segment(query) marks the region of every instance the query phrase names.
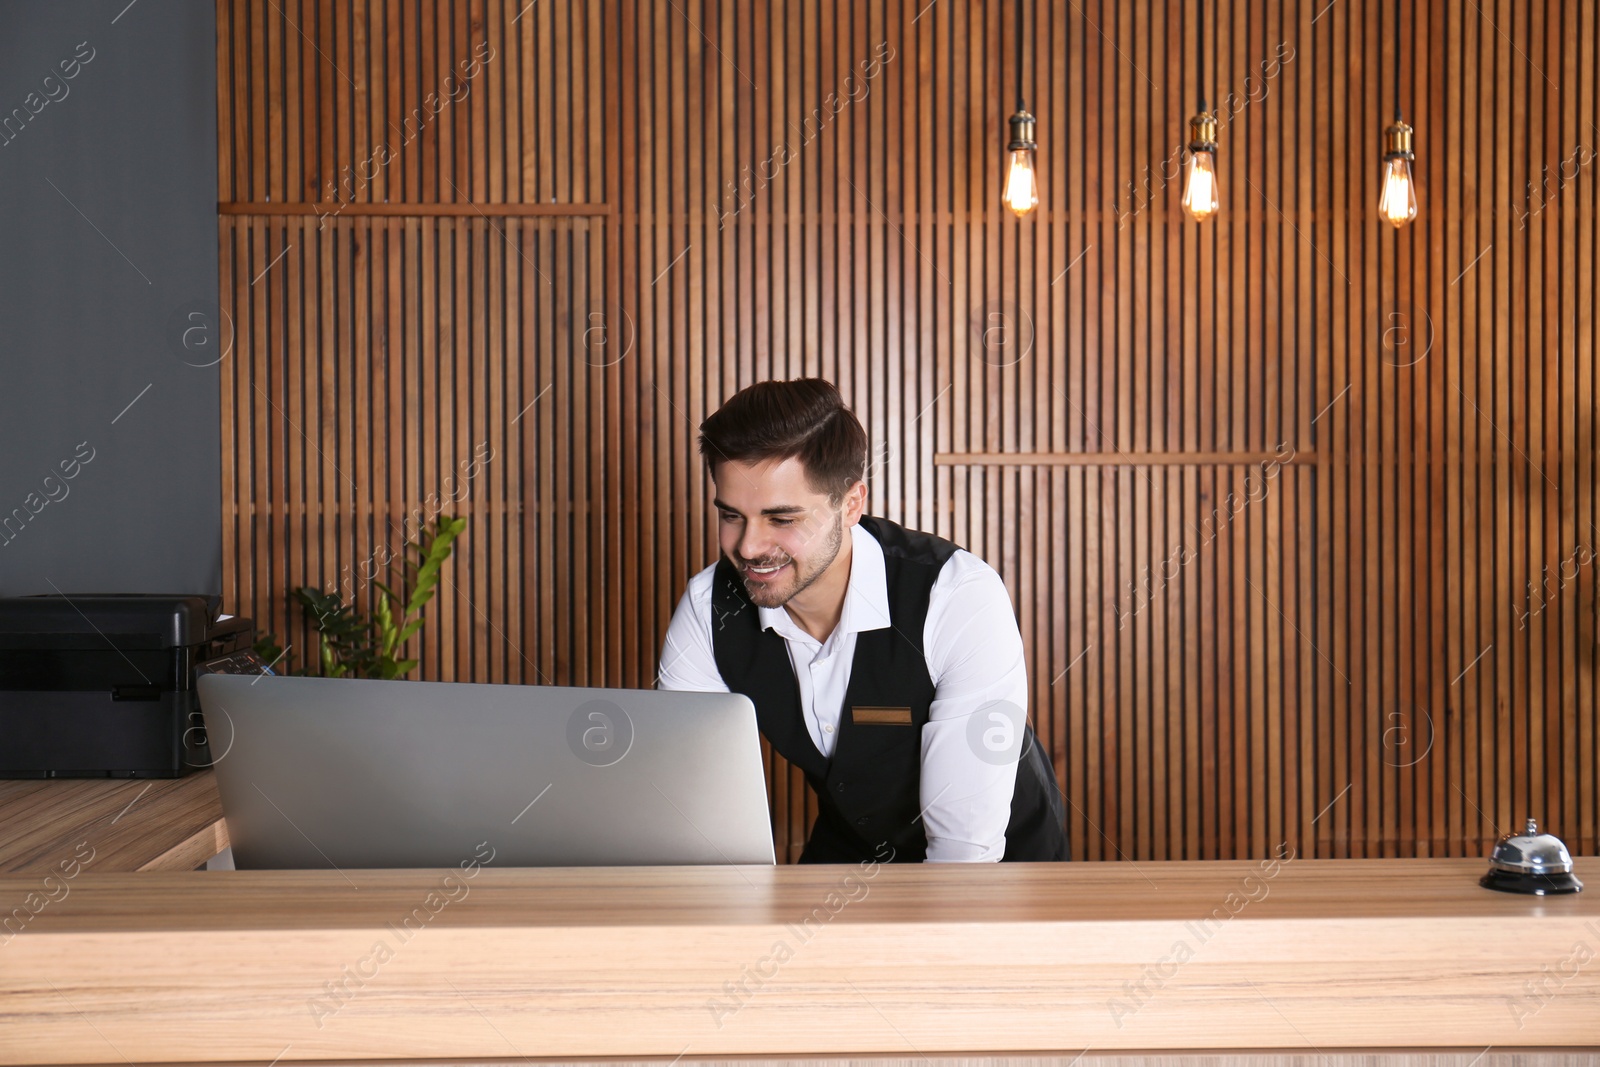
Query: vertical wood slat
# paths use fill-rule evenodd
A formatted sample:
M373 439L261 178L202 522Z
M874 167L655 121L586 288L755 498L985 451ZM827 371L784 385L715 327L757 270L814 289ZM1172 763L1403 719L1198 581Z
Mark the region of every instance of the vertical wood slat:
M405 538L480 444L495 450L455 508L473 519L423 636L421 676L546 684L649 685L665 624L689 576L717 553L693 432L727 394L759 377L820 373L838 382L874 441L872 510L955 540L992 562L1014 596L1028 654L1034 720L1067 787L1074 851L1084 859L1259 856L1286 840L1308 855L1475 854L1528 813L1541 814L1581 853L1599 848L1594 565L1561 571L1594 538L1595 178L1560 178L1575 146L1595 146L1596 16L1574 0L1470 6L1402 0L1401 97L1417 130L1421 218L1397 235L1375 219L1378 135L1394 104L1392 7L1374 0L1321 4L1226 0L1207 5L1207 92L1222 119L1223 214L1202 229L1182 217L1169 161L1195 102L1193 5L1026 0L1025 96L1040 119L1042 205L1020 224L997 203L1015 68L1012 4L695 0L676 6L464 0L254 5L218 0L219 262L237 344L224 369L225 588L237 607L314 657L314 637L284 599L290 585L343 583L370 604L363 567ZM799 774L768 753L779 855L795 858L816 805ZM496 52L436 116L426 103L483 40ZM1299 454L1268 484L1255 461L1281 442ZM508 217L534 201L588 212L564 219ZM873 79L858 66L883 43L896 54ZM867 92L817 113L851 74ZM386 199L415 213L381 219L358 212ZM1180 546L1194 557L1167 578L1162 563Z

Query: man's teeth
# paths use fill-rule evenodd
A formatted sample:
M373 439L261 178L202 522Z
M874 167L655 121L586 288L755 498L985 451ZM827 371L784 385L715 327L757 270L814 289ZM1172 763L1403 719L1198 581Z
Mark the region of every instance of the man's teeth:
M765 574L770 574L781 568L782 564L766 568L752 567L751 570L756 573Z

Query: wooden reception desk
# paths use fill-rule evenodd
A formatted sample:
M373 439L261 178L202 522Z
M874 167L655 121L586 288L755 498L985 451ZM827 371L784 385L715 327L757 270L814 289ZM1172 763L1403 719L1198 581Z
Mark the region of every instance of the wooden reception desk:
M907 1064L1192 1062L1171 1053L1228 1052L1192 1063L1419 1063L1592 1063L1600 1038L1600 860L1578 860L1590 891L1567 897L1517 897L1479 889L1480 859L1058 864L509 869L497 864L489 844L479 865L462 870L308 872L114 871L98 857L66 875L71 846L59 834L60 861L0 876L0 908L35 905L21 930L0 931L0 1064L408 1062L502 1063L526 1059L795 1062L805 1059Z
M229 845L213 772L208 770L175 779L108 779L0 780L0 873L49 872L77 851L92 856L90 865L96 871L192 870ZM15 904L0 901L7 910Z

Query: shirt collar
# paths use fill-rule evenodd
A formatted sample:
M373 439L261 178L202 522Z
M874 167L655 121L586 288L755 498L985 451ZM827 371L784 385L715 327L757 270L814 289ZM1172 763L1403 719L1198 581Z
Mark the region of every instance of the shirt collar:
M860 523L849 528L852 540L851 572L840 619L834 632L859 632L887 628L891 623L887 593L885 564L882 546ZM776 628L781 635L805 635L783 606L772 608L758 607L761 629Z

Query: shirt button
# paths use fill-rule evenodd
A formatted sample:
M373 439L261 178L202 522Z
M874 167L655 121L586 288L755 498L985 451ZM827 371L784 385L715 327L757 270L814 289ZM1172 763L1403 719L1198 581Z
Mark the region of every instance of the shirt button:
M830 724L825 724L823 728L825 732L829 733L833 733L834 727Z

